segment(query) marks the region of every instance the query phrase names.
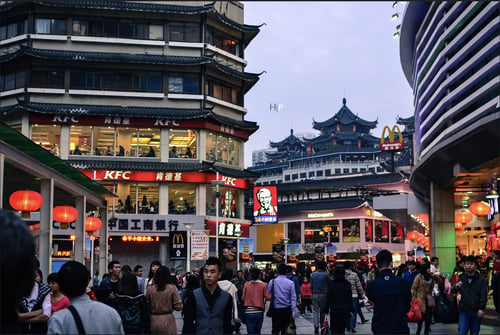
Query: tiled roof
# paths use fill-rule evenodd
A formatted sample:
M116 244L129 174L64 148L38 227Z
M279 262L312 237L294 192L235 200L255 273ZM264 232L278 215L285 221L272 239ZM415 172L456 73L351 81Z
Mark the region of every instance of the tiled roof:
M327 120L322 122L318 122L313 119L313 129L320 129L334 126L338 123L346 125L352 124L354 123L371 128L375 128L378 122L379 121L368 121L360 118L351 111L346 105L346 100L344 97L343 101L343 105L339 111L331 118Z
M305 146L304 142L293 134L293 129L290 130L290 134L288 137L281 141L277 142L271 142L270 140L270 146L273 148L277 147L292 146L298 146L298 148L305 148Z
M415 122L415 116L413 115L411 116L406 118L400 117L398 115L396 123L403 125L410 124L414 124Z
M227 66L221 64L214 61L213 63L218 70L243 81L243 88L246 93L249 90L256 84L259 79L260 74L239 71L231 68Z
M215 119L221 123L226 124L232 126L237 126L242 129L246 129L255 132L259 127L256 122L242 120L238 120L227 117L213 113L211 113L211 116Z

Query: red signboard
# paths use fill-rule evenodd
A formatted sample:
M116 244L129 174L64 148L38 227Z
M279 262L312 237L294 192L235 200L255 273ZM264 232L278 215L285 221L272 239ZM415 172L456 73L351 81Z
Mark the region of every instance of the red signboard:
M278 219L277 196L277 190L276 186L265 186L263 187L254 187L254 191L253 202L254 202L253 209L254 223L277 223Z
M397 125L393 125L392 129L392 131L388 125L384 126L380 140L380 149L383 151L394 151L403 149L404 145L404 142L401 130L400 129ZM386 131L388 132L389 140L390 141L385 141L386 134L385 136ZM397 131L398 133L398 139L397 141L395 137Z
M240 234L239 237L245 237L249 237L249 230L250 224L247 223L235 222L219 221L219 236L230 237L238 237L237 235ZM217 233L216 228L216 221L210 220L206 220L206 228L209 232L210 236L216 236Z

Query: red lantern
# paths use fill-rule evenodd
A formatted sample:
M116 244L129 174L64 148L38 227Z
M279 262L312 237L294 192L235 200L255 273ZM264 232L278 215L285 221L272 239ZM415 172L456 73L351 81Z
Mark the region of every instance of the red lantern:
M455 214L455 221L456 223L460 223L462 225L466 224L472 221L473 219L473 215L469 212L465 210L461 210Z
M473 214L477 216L484 216L488 214L491 210L491 208L488 203L487 203L483 201L478 201L480 202L476 202L472 203L469 207L469 211Z
M17 191L11 194L9 201L10 205L15 209L22 212L22 217L24 218L29 217L29 212L38 210L42 206L43 200L42 196L38 193L34 191L23 190L21 191Z
M98 230L101 229L102 225L102 221L98 218L93 216L88 216L90 217L86 217L85 222L85 231L86 231L90 234L88 235L92 235L93 232Z
M75 207L69 206L56 206L53 210L53 220L61 223L61 224L60 228L65 229L68 227L68 223L72 222L76 220L78 216L78 212Z
M413 241L415 241L416 240L418 236L418 232L416 231L409 231L407 234L407 236L408 240Z
M423 244L426 239L426 237L422 234L421 234L417 237L416 241L420 244Z

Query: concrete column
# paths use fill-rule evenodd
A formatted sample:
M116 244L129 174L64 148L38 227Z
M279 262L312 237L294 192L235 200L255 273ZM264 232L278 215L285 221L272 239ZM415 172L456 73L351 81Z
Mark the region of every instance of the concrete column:
M158 212L160 215L164 215L168 214L168 204L169 200L168 193L168 184L166 183L160 183L159 186L159 207Z
M4 154L0 154L0 209L4 208L3 207L3 203L4 185L5 165L5 156Z
M64 160L67 160L69 155L70 147L70 125L63 124L60 128L60 158Z
M40 268L46 280L46 276L52 271L52 221L52 214L54 191L54 179L41 179L40 193L43 199L42 207L40 209L40 224L39 247L39 254Z
M100 217L101 221L102 219L103 224L99 232L99 248L98 263L99 277L102 278L102 275L107 272L108 254L108 219L107 206L99 209ZM93 279L93 274L91 274Z
M85 264L84 256L85 238L85 221L86 205L85 207L86 197L84 196L77 196L75 199L75 207L78 212L78 216L75 223L75 238L76 236L75 243L75 261L82 262L80 263Z
M365 218L361 218L359 222L360 226L360 241L361 245L364 245L366 242L366 220ZM364 249L364 247L360 247L363 249Z
M168 128L161 128L160 131L160 161L162 162L166 162L168 161L169 153L169 132Z
M196 215L206 216L207 191L207 187L210 187L205 184L198 184L196 187L197 191L196 192ZM238 207L239 211L240 207ZM236 205L239 206L239 204Z
M448 188L444 189L431 182L430 189L430 234L431 256L435 256L439 258L440 262L440 267L441 273L447 273L452 274L456 263L456 248L454 218L454 199L453 188Z
M159 259L162 264L166 264L167 262L167 247L168 239L167 237L163 237L160 239L159 252Z

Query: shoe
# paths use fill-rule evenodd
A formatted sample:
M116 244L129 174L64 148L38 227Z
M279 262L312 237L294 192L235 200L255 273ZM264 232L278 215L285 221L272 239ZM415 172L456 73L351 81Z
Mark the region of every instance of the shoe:
M319 334L319 327L314 327L314 334Z
M361 323L363 324L366 323L370 321L369 319L365 319L364 321L363 319Z
M351 333L356 333L356 332L355 328L351 328Z

